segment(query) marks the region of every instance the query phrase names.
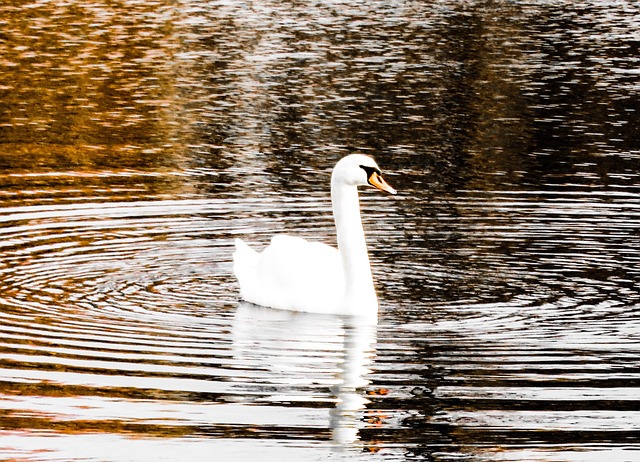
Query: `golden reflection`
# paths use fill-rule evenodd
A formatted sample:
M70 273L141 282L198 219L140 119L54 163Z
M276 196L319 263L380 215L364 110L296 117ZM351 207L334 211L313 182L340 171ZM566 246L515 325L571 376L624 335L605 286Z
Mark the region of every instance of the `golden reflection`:
M154 168L180 165L181 123L176 115L181 104L177 83L179 62L175 58L180 45L176 24L180 12L171 4L159 1L97 4L90 3L54 1L34 3L27 8L19 2L4 2L0 9L2 36L0 46L0 137L3 141L2 166L16 170L46 170L100 167L130 168L135 167Z
M561 440L578 449L603 442L624 447L624 433L590 431L593 417L615 405L632 417L638 400L618 397L600 383L602 374L635 372L629 347L637 344L639 135L637 14L633 8L611 8L607 2L414 2L312 2L160 0L3 0L0 4L0 200L4 208L1 308L3 429L29 433L144 436L238 438L243 450L263 440L288 440L316 451L319 439L361 451L422 446L426 456L501 451L497 443L529 445L535 451ZM284 227L307 232L320 223L329 171L339 156L355 151L370 153L395 174L393 182L402 192L394 221L385 229L370 227L384 245L374 249L389 323L376 365L376 390L369 384L376 335L340 319L323 331L309 318L269 319L241 307L231 324L234 296L229 262L232 238L249 230L260 238ZM218 408L204 419L175 421L113 413L94 421L78 401L107 396L126 406L143 403L162 411L167 402L248 401L243 424L222 423ZM556 411L558 406L584 410L565 432L544 421L530 434L512 428L474 432L425 391L434 382L452 386L445 402L495 419L494 411ZM113 368L81 366L94 353L110 354L104 338L115 331L132 356ZM577 380L575 400L523 400L527 383L539 390ZM34 401L45 396L68 397L78 409L75 422L34 407ZM110 213L88 214L78 203L104 209L104 201L143 201L163 199L150 215L118 202ZM516 331L523 349L487 350L487 339L513 338ZM601 388L604 398L585 411L581 386ZM194 392L179 381L163 390L161 382L193 375L207 392ZM203 314L194 325L175 323L170 310ZM510 394L487 405L486 387L498 383ZM254 420L257 411L275 414L277 409L289 409L267 426ZM160 355L149 369L136 354L155 349ZM77 342L77 353L65 356L55 348ZM219 329L208 331L206 320L230 320ZM407 320L430 328L403 331ZM150 311L163 328L146 325ZM541 359L530 358L532 346L545 353ZM460 396L466 382L478 394ZM185 369L171 369L176 354ZM142 382L121 378L125 369ZM101 381L79 387L89 375ZM446 378L430 363L452 372ZM414 345L428 345L415 355ZM575 375L562 372L574 364Z

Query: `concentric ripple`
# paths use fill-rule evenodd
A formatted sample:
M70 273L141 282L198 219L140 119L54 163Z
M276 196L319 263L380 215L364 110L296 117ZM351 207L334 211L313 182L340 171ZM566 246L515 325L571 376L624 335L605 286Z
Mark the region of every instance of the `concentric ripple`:
M357 412L367 401L355 391L368 384L366 365L370 361L376 333L334 318L291 316L237 304L237 290L231 269L232 238L240 231L250 228L247 222L257 204L261 210L263 227L253 235L260 243L278 222L271 217L275 203L227 199L223 201L186 200L5 208L2 215L2 282L0 288L0 390L3 400L3 428L21 430L47 429L62 434L92 431L163 436L251 437L270 434L288 438L304 436L322 440L353 441L357 432ZM314 216L327 205L305 200L291 207Z
M238 303L231 265L233 239L241 232L261 247L275 231L334 236L326 197L117 202L3 208L0 334L0 381L4 427L17 432L3 443L12 455L31 454L27 447L42 445L37 432L44 430L83 439L97 451L112 442L85 433L122 438L129 434L170 438L180 447L187 436L207 448L204 438L228 442L245 438L304 442L297 449L317 448L316 456L340 458L334 446L358 449L343 456L351 459L363 456L362 449L385 452L389 458L440 456L443 460L470 456L479 457L527 460L542 440L548 451L567 453L566 460L584 460L565 452L572 446L593 457L614 451L621 438L636 448L640 381L640 319L637 254L628 250L639 244L640 201L629 193L577 196L570 192L464 192L425 203L409 195L381 203L372 195L363 196L363 211L383 309L377 330L350 324L349 319L285 313ZM277 449L260 444L261 451Z
M118 303L118 300L144 293L146 307L152 307L163 302L153 300L154 295L166 301L163 285L170 281L176 287L185 284L185 290L175 295L177 303L170 305L175 308L181 304L200 304L205 302L205 284L214 282L203 277L213 274L225 248L218 244L216 248L204 236L213 231L210 221L196 215L207 211L198 208L204 204L163 202L155 204L114 204L102 208L70 206L50 210L40 207L26 211L8 209L3 217L6 226L2 229L4 260L2 294L6 304L19 306L38 315L46 315L51 306L66 306L71 310L81 307L100 312L105 309L125 312L139 305ZM125 318L133 314L126 313Z
M186 379L184 388L172 386L172 375L203 376L205 372L192 368L201 358L218 352L221 347L209 344L209 339L228 327L230 315L215 320L206 318L206 309L212 303L206 295L208 286L228 284L228 277L216 277L215 267L226 247L218 243L215 248L202 237L210 230L204 217L198 217L204 204L194 203L166 202L162 203L112 204L101 207L88 206L44 207L5 209L3 235L4 264L1 289L3 310L2 335L5 340L3 357L5 380L29 383L46 381L64 395L66 386L163 389L167 391L218 391L217 387L205 387L196 379Z
M158 0L105 2L33 0L0 3L0 459L27 461L323 460L530 461L640 460L640 199L638 6L635 1L319 1L315 2ZM391 197L363 193L364 222L382 311L376 328L363 328L348 319L285 313L239 303L232 268L233 237L243 235L260 248L278 231L335 241L327 187L336 159L354 151L373 154L400 195Z

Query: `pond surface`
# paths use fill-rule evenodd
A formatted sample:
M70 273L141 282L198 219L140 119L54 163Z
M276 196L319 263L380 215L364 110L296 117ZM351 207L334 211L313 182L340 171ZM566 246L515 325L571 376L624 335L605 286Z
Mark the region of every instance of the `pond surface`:
M628 461L640 459L640 11L632 1L337 1L297 2L39 0L1 3L0 19L0 456L19 461L302 460L373 460ZM361 191L362 209L381 308L378 326L361 326L347 318L287 313L240 303L231 263L234 237L242 237L262 248L277 231L334 242L328 186L330 170L341 156L355 151L374 155L399 196Z

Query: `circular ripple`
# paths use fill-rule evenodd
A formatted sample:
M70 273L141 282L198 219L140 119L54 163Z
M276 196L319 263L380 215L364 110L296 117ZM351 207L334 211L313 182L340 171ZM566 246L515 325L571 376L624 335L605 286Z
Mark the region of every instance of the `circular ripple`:
M231 425L237 437L252 435L257 427L264 435L328 438L328 424L344 438L354 438L359 425L373 434L382 421L382 430L417 428L438 436L443 428L469 430L468 422L485 423L489 395L503 413L504 427L520 408L542 411L545 422L525 422L535 428L546 425L558 406L587 429L592 421L570 411L595 395L616 400L618 422L637 407L638 294L638 257L628 249L637 247L640 203L628 196L605 195L574 198L570 194L470 192L423 204L419 199L402 198L383 213L368 196L362 197L372 261L383 305L378 332L361 332L333 318L301 316L237 305L237 288L231 271L232 238L244 231L260 246L276 231L295 231L303 235L333 235L327 202L314 197L293 199L283 204L268 197L244 200L143 202L4 209L0 234L2 260L0 284L0 391L9 396L33 396L32 402L11 401L22 418L56 406L65 411L53 417L39 415L26 425L51 427L57 421L86 420L86 413L52 399L72 396L86 408L96 407L104 420L92 424L111 428L109 418L129 425L145 423L145 433L168 434L189 425L185 433L226 435ZM562 386L575 400L548 398ZM215 424L209 422L211 402L217 403ZM605 379L627 388L604 389ZM128 414L117 406L123 401L133 408ZM145 407L150 396L157 411ZM477 438L496 437L490 430ZM10 414L2 421L17 425ZM433 426L434 411L442 423ZM469 412L459 413L461 402Z
M68 391L68 386L99 387L102 393L112 393L123 387L131 390L151 388L170 397L175 393L198 394L232 397L254 388L255 364L244 359L253 347L250 343L234 347L233 332L237 331L237 285L232 274L231 253L236 230L250 229L252 224L261 223L255 239L265 241L278 225L276 220L256 217L251 213L257 206L267 215L280 205L267 199L262 203L226 199L217 201L166 201L4 209L0 218L5 225L0 232L4 265L0 269L0 334L5 339L1 346L0 383L54 383ZM306 209L309 214L317 213L318 201L303 201L294 208ZM329 339L329 350L340 347L343 341L339 337Z
M2 260L0 291L0 334L3 338L0 383L41 383L57 384L63 394L74 393L68 387L105 387L109 390L151 388L162 390L166 393L187 392L220 393L228 388L209 381L212 370L202 366L203 358L233 367L233 358L218 344L212 344L211 339L223 336L229 329L236 297L228 266L231 240L227 230L220 230L218 221L207 218L207 214L229 213L235 205L232 201L227 204L197 201L170 201L150 203L114 203L106 205L72 205L52 208L34 207L6 209L0 218L5 224L0 232Z
M237 287L230 268L234 230L248 230L253 223L261 224L255 235L258 242L265 241L279 223L269 218L258 218L251 212L257 202L226 200L113 203L100 206L32 207L4 210L1 251L4 258L0 288L0 395L8 398L3 423L31 428L102 428L111 431L134 431L139 426L145 434L167 435L184 434L226 435L232 426L234 435L251 434L258 427L263 434L289 435L294 434L327 438L326 421L341 438L354 438L358 413L366 401L356 389L368 385L366 365L371 359L375 332L359 330L333 317L282 316L280 312L237 304ZM308 200L294 206L310 214L317 213L317 201ZM267 200L256 206L267 210L277 206ZM114 421L126 430L113 430ZM31 396L21 401L15 396Z
M3 280L0 292L7 306L19 306L34 313L60 315L59 306L70 310L79 307L120 311L127 318L131 296L143 297L145 308L162 305L170 312L183 304L189 304L191 313L201 305L219 301L229 279L221 278L228 263L229 240L205 215L211 204L201 202L161 203L113 204L103 208L80 208L70 207L51 210L27 210L19 209L3 215L5 226L2 231L4 261ZM165 303L169 293L175 303ZM228 294L222 301L230 301Z

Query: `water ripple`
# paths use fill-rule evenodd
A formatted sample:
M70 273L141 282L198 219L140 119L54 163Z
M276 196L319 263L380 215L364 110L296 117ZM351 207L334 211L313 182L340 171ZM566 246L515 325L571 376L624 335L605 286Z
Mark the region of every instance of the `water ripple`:
M636 240L640 204L634 195L606 193L580 199L569 192L497 192L463 191L425 204L408 194L383 205L370 195L363 196L366 226L383 307L380 324L374 333L352 325L346 319L292 314L237 304L237 289L231 271L232 242L239 230L251 230L251 239L262 245L282 226L308 236L320 233L329 241L334 237L327 198L312 197L118 202L95 204L22 206L3 209L0 334L0 386L8 428L51 428L63 432L84 432L95 426L115 432L163 435L301 438L378 449L398 440L420 454L420 435L430 434L434 448L449 452L468 441L516 445L527 440L527 432L535 432L550 444L573 432L573 441L584 445L621 432L635 439L634 418L639 387L640 310L635 253L626 251ZM594 432L605 432L594 441Z

